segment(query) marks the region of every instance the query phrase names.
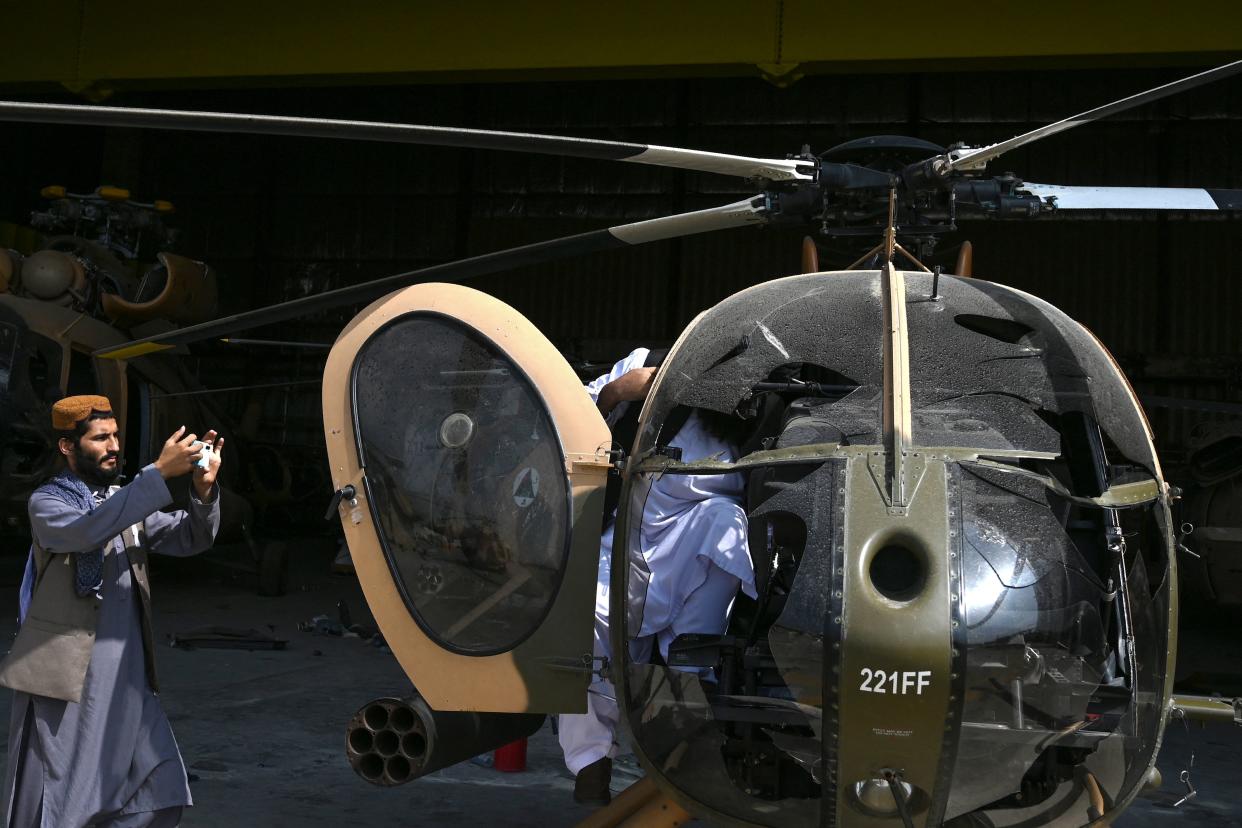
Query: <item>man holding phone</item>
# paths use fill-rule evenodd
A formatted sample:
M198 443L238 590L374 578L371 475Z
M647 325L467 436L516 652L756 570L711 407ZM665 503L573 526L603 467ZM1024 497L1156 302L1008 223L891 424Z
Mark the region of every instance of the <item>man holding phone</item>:
M53 405L52 420L66 468L31 494L29 509L33 543L20 598L20 630L0 669L0 684L14 689L5 784L6 815L11 828L107 826L111 828L169 828L179 823L183 808L192 804L184 764L157 695L147 553L189 556L210 549L220 524L220 494L216 484L224 440L211 430L200 440L181 426L165 443L158 458L123 486L114 485L120 473L120 438L109 400L100 396L74 396ZM193 473L189 509L164 513L172 498L165 480Z

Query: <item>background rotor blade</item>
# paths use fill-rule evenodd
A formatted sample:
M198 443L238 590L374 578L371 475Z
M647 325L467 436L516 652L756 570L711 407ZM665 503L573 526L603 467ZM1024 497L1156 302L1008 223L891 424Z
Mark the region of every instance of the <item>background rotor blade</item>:
M460 281L504 270L596 252L711 231L764 223L768 220L767 196L761 194L728 205L622 225L491 253L394 275L203 323L97 350L94 356L124 359L303 316L342 305L367 301L394 290L421 282Z
M1187 188L1063 186L1027 182L1017 189L1046 200L1052 197L1055 208L1062 210L1242 210L1242 190Z
M1011 150L1080 125L1130 109L1203 84L1218 80L1242 72L1242 60L1239 60L1078 114L987 147L962 149L949 153L939 171L943 174L962 169L977 169L1004 153Z
M814 164L805 160L756 158L646 144L486 130L379 122L248 114L0 101L0 121L9 121L235 133L343 139L538 153L623 161L776 181L813 178Z

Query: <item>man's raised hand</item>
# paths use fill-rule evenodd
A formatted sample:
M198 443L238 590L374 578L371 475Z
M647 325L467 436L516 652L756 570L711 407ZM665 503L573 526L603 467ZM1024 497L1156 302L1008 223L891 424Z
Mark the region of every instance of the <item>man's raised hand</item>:
M192 433L187 435L185 426L181 426L165 443L154 466L165 480L189 473L201 455L201 448L193 446L198 437Z

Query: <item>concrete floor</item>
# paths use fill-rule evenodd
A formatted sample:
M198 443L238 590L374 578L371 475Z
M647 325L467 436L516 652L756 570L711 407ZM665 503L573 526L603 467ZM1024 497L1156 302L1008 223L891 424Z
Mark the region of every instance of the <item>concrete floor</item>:
M187 828L397 826L463 826L483 824L545 828L574 825L590 811L571 802L572 780L562 765L556 739L547 725L530 741L527 772L513 775L466 763L398 788L380 789L363 782L348 766L343 749L345 723L362 704L378 696L407 694L410 685L390 654L358 639L317 636L297 630L296 623L323 613L335 617L337 601L346 600L356 621L368 620L360 590L352 578L326 574L332 550L321 541L300 545L289 595L282 598L258 598L245 577L197 561L153 570L158 638L206 624L265 628L290 641L287 650L274 652L161 647L159 659L164 703L191 774L195 804L181 824ZM1242 826L1241 728L1221 727L1187 733L1181 726L1170 728L1160 764L1166 781L1163 789L1140 801L1115 824L1121 828L1175 825ZM1242 645L1223 628L1205 639L1195 638L1184 647L1183 662L1198 660L1219 673L1224 662L1242 666ZM15 576L0 578L0 641L7 641L13 630ZM1193 747L1196 758L1192 779L1200 794L1178 810L1169 807L1181 794L1177 778ZM636 778L637 769L623 757L613 780L617 791ZM7 730L10 693L0 693L0 728Z

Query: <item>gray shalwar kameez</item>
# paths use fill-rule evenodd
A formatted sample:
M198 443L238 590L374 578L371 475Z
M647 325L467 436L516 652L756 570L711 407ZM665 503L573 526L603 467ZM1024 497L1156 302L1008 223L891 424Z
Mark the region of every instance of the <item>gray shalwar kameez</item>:
M192 804L186 773L170 724L147 678L141 615L142 609L124 546L136 539L119 535L107 543L97 628L80 704L16 691L11 714L6 789L11 828L75 828L98 825L110 828L161 828L178 824L182 808ZM143 526L149 551L178 556L191 555L209 548L219 524L219 490L208 505L193 497L189 511L166 514L155 510L171 499L159 473L149 466L131 485L140 488L119 513L109 519L106 500L92 515L124 528L130 520ZM65 549L64 523L79 516L56 513L69 507L52 497L37 503L32 497L31 514L37 540L41 524Z

